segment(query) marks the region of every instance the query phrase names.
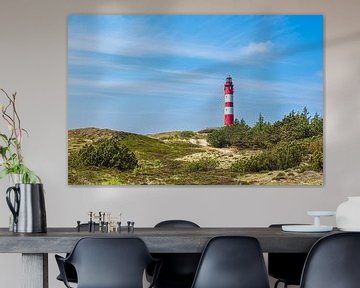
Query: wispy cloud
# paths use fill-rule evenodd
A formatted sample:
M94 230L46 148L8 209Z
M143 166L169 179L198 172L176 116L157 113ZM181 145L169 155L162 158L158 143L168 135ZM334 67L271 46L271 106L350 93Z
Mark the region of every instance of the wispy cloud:
M117 80L117 81L105 79L90 80L85 78L73 78L69 80L69 86L71 91L84 91L81 93L70 94L74 97L90 97L119 99L125 95L142 98L147 95L152 95L158 99L162 98L170 100L176 97L181 98L185 101L193 101L197 99L222 99L222 75L218 74L206 75L194 72L182 73L177 70L157 70L164 77L157 80ZM316 97L322 94L322 83L309 79L304 79L297 82L285 81L263 80L259 80L248 78L236 78L234 81L236 91L234 96L240 101L250 101L254 94L258 96L252 101L256 102L262 99L271 99L272 102L277 104L292 103L298 104L311 102L315 100L321 101L322 98Z
M256 56L263 56L272 52L273 43L271 41L259 42L251 42L234 50L232 47L217 45L210 45L198 43L182 41L181 43L167 43L165 44L160 42L137 39L131 39L121 38L121 40L117 39L112 36L94 35L78 35L68 43L70 51L83 52L88 52L128 57L176 57L196 59L196 58L223 62L237 61L252 62L256 60Z
M255 55L269 53L273 47L274 46L272 42L271 41L267 41L265 42L260 42L256 43L252 42L247 45L247 46L243 48L243 54L246 55Z
M282 81L267 80L243 79L238 80L242 88L255 90L261 92L266 92L285 93L289 95L293 94L299 91L305 91L322 92L322 84L317 81L313 81L299 80L298 82Z
M115 61L103 59L101 59L97 57L93 57L89 55L85 55L83 54L81 55L69 55L68 58L68 62L70 67L80 67L85 68L104 69L119 70L124 71L122 70L136 69L136 67L120 63Z

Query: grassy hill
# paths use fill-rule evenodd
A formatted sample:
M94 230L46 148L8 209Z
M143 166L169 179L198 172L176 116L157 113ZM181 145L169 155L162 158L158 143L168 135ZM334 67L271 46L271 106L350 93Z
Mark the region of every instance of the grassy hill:
M282 171L264 171L260 173L251 173L245 174L234 171L231 167L233 163L262 153L262 149L241 149L232 147L224 148L217 148L208 146L207 137L209 131L205 130L199 132L185 131L176 131L147 135L143 135L106 129L90 128L68 130L68 182L72 185L146 185L153 184L157 185L166 184L236 184L247 185L251 184L260 185L295 185L299 184L310 185L317 185L322 184L322 173L310 170L306 160L300 166ZM122 144L131 150L138 160L138 165L134 170L120 171L115 169L86 166L75 160L77 154L84 145L90 145L101 139L109 139L114 137L120 139Z

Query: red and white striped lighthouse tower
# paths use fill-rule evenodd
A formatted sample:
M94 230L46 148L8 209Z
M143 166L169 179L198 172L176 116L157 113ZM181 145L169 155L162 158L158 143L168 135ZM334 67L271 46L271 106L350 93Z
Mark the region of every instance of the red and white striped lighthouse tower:
M225 126L232 125L234 124L233 95L233 86L232 79L229 75L226 79L226 83L224 85L225 102L224 105L224 124Z

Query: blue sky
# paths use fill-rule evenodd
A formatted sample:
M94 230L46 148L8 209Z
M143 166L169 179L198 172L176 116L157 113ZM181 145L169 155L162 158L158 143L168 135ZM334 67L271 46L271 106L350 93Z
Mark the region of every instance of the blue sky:
M280 119L292 110L301 111L305 105L311 114L318 113L323 116L323 17L319 15L281 15L277 16L263 15L226 15L218 16L202 15L153 16L135 15L71 15L68 19L68 128L92 127L107 128L145 134L177 130L199 130L210 127L218 127L223 125L223 110L224 103L223 86L227 75L233 76L235 118L244 118L248 124L253 125L261 112L267 121L273 122Z

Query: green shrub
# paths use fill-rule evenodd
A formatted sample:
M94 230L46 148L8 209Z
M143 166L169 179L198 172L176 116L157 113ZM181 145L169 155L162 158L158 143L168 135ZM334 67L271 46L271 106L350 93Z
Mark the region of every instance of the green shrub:
M225 147L229 145L229 142L227 138L226 132L224 128L217 130L215 130L208 135L207 140L210 145L214 147L221 148Z
M144 174L146 170L144 166L139 165L133 169L132 173L135 175L139 175Z
M160 168L162 165L161 160L157 159L155 159L153 163L153 167L158 168Z
M179 137L182 139L188 139L195 136L196 134L195 132L191 131L182 131L179 133Z
M218 165L218 161L217 161L213 159L205 158L203 159L202 159L190 162L187 165L187 170L190 172L209 171L215 170L216 169Z
M316 113L312 119L311 118L310 128L310 132L312 136L316 136L321 135L322 137L323 133L323 118L320 117L319 114Z
M285 169L298 166L301 162L304 154L304 150L300 144L296 142L292 142L288 143L281 143L277 145L270 149L266 150L262 153L258 155L253 156L248 159L245 159L237 161L232 164L231 169L233 171L242 173L253 172L269 171L276 170L285 170Z
M246 160L238 160L240 161L233 162L230 168L231 168L232 171L235 172L245 173L245 166Z
M315 152L311 157L311 162L313 167L315 171L323 171L323 153L321 152Z
M138 161L135 156L126 146L122 144L120 138L114 137L116 138L105 139L101 139L91 144L87 144L80 149L77 155L77 163L81 162L85 166L93 166L107 168L114 168L121 171L134 169L138 165Z
M207 134L211 133L216 130L218 129L214 128L204 128L206 129L199 130L198 133L203 133Z
M306 164L299 166L297 170L298 173L303 173L307 171L312 171L313 169L314 168L310 165Z
M323 138L321 137L312 138L308 146L308 151L311 155L310 159L311 163L312 166L315 171L323 171Z

